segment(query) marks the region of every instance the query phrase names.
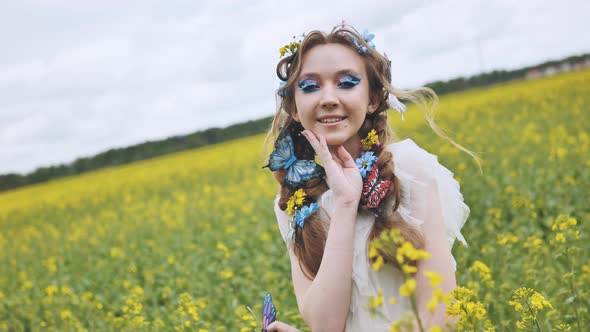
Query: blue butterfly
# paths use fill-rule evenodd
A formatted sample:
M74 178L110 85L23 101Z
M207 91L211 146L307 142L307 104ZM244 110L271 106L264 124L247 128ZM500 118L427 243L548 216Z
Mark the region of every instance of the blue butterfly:
M264 299L262 313L263 327L261 331L263 332L267 332L268 327L272 322L276 321L276 309L272 301L271 293L267 293Z
M318 203L313 203L308 206L304 206L296 212L296 224L299 228L303 228L305 223L306 219L317 210L319 206Z
M286 184L292 189L299 187L304 183L314 178L322 177L325 173L324 169L313 160L299 160L295 157L293 139L286 129L280 133L275 145L275 150L271 153L268 167L273 171L277 171L281 169L288 169L285 179Z

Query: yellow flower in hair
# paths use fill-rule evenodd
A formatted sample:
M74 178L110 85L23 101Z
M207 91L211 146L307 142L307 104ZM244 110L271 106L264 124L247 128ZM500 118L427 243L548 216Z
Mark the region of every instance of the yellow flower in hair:
M295 208L298 208L304 205L305 198L307 195L304 191L303 189L298 189L290 198L287 204L287 208L286 210L288 214L292 216L295 215Z
M291 199L290 198L287 204L287 207L286 212L291 216L293 216L295 213L294 207L295 207L294 201Z
M368 134L366 138L362 139L361 142L363 149L363 150L367 151L372 149L373 145L378 144L379 142L379 138L375 130L373 128Z
M298 49L300 45L300 43L294 41L284 46L279 49L280 55L281 58L286 55L293 55Z
M295 204L298 206L302 206L304 203L305 197L307 196L303 189L298 189L294 194L293 196L295 201Z

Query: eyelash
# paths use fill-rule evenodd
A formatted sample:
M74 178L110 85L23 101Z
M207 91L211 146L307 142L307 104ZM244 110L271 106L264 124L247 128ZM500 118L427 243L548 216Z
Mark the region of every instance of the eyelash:
M311 92L316 91L320 88L319 87L316 81L310 80L304 80L300 82L299 83L298 85L301 91L308 93Z
M340 80L340 84L337 86L345 89L350 89L359 84L361 79L354 76L346 76Z
M343 89L351 89L360 83L361 79L355 76L346 76L341 79L337 87ZM304 80L298 83L300 90L306 93L310 93L319 90L319 86L317 82L312 80Z

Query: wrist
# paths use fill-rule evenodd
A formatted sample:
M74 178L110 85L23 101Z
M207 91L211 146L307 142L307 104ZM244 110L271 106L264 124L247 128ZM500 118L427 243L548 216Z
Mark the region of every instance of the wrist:
M354 199L350 200L346 199L337 199L333 202L335 203L335 208L338 210L349 210L355 214L356 214L359 204L360 199Z

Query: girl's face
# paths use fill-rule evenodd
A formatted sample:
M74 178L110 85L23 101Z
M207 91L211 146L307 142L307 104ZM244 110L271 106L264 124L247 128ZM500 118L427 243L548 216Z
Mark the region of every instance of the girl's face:
M292 117L305 128L316 134L322 134L326 139L328 145L332 147L343 145L352 156L356 157L360 152L360 139L358 132L364 121L367 113L376 110L376 105L370 104L370 97L367 74L364 62L360 55L354 50L342 44L331 44L317 45L311 49L303 56L301 72L297 80L294 94L295 98L296 112Z

